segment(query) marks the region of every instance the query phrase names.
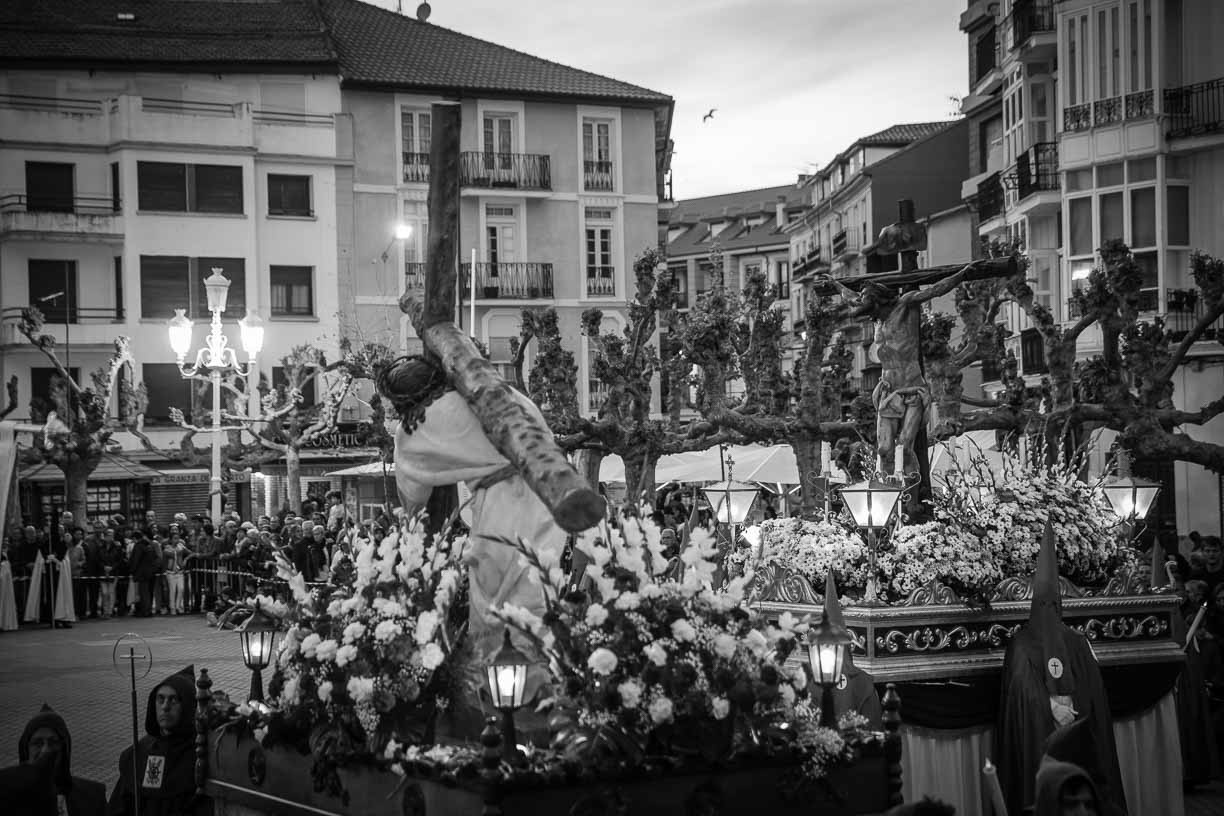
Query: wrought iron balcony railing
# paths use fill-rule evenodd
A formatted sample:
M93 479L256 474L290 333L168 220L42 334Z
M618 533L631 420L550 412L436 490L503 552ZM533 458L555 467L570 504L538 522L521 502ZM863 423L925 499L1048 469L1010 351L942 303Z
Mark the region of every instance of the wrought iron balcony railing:
M41 313L48 329L67 323L75 325L93 323L125 323L125 310L122 306L104 307L80 307L74 304L69 306L62 303L62 298L35 304ZM14 328L20 321L23 307L6 307L0 310L0 323L11 324Z
M1158 289L1144 289L1139 291L1139 295L1137 307L1140 313L1153 313L1158 311L1160 306ZM1078 319L1084 315L1084 310L1079 298L1074 296L1067 299L1066 303L1068 319L1073 320Z
M840 255L848 251L850 238L846 229L843 229L833 235L831 241L831 254L835 257Z
M1206 308L1201 295L1197 289L1167 289L1166 294L1166 304L1165 327L1173 342L1180 342L1192 328L1196 326L1206 313ZM1198 339L1205 341L1224 339L1224 317L1220 317Z
M1069 106L1064 109L1064 130L1070 132L1086 130L1092 127L1092 107L1090 103Z
M591 412L599 412L607 400L610 393L610 386L597 380L588 380L588 410Z
M1058 143L1043 142L1035 144L1018 157L1015 173L1017 185L1018 197L1021 201L1036 191L1060 191L1060 180L1058 168Z
M595 267L588 267L586 279L586 291L588 296L615 296L615 268L610 266L597 266Z
M613 163L610 161L584 160L584 189L590 191L610 191L614 190L613 171Z
M1163 108L1168 122L1167 137L1180 138L1219 132L1224 126L1224 76L1215 79L1176 88L1165 89L1163 93Z
M425 287L426 264L422 262L405 262L405 290L423 292Z
M1135 119L1153 116L1155 112L1154 107L1154 91L1150 90L1128 93L1125 97L1125 115L1127 119Z
M974 198L974 205L976 207L981 223L1002 215L1004 204L1004 196L1000 173L996 172L979 182L977 192Z
M461 184L468 187L540 190L552 190L550 160L549 155L484 152L463 152L460 158Z
M480 299L540 299L553 297L553 267L552 263L530 262L477 262L475 273L475 298ZM461 267L466 296L471 298L472 263L464 263Z
M428 183L430 179L430 155L426 153L404 152L402 156L403 166L403 181L410 183Z
M1053 33L1056 29L1056 18L1052 2L1035 2L1031 0L1018 0L1014 6L1011 16L1012 48L1018 48L1030 39L1034 34L1043 33Z
M1119 95L1105 99L1093 102L1093 126L1101 126L1122 121L1123 113L1122 99Z

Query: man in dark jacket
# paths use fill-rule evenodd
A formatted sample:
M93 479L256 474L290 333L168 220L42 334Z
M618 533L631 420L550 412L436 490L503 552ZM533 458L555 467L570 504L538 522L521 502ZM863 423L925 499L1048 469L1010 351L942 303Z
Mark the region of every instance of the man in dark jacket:
M83 577L85 585L86 602L83 609L79 613L80 617L98 618L99 612L99 605L101 582L103 575L102 552L103 544L102 539L106 528L103 523L99 522L94 525L92 534L87 537L84 544L84 566Z
M138 592L138 615L142 617L150 617L156 575L159 566L160 556L152 542L143 535L138 534L129 561L130 580L136 583Z
M73 776L70 769L71 751L71 738L64 719L45 704L41 711L28 722L18 743L18 756L22 765L50 763L54 767L45 793L47 799L54 797L57 813L69 816L103 816L106 811L106 791L102 783Z
M156 686L148 697L145 727L147 734L137 743L134 762L131 746L122 752L119 762L119 779L109 801L109 816L135 816L137 800L140 816L189 816L198 810L194 776L194 723L196 704L193 666L189 666Z

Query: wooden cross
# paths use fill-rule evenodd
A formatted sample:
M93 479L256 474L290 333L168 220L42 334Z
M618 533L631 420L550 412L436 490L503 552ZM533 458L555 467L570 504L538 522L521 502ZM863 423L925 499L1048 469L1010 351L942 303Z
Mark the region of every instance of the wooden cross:
M436 103L432 105L430 176L428 199L429 232L423 308L407 295L400 299L400 310L409 315L427 353L437 359L453 387L467 402L491 443L512 465L549 510L557 524L569 533L589 529L605 517L605 502L595 489L571 466L546 424L522 408L511 387L479 352L470 338L453 323L457 276L456 267L459 223L461 106L457 103Z

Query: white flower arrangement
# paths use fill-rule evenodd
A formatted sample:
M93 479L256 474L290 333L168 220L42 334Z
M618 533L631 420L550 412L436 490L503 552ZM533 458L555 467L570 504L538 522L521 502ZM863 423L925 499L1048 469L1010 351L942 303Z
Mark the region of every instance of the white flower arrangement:
M868 574L866 544L858 533L847 529L839 523L823 520L813 521L789 518L766 520L761 525L762 563L781 567L805 577L816 586L822 586L827 573L831 570L838 584L843 590L852 588L861 589L866 586Z

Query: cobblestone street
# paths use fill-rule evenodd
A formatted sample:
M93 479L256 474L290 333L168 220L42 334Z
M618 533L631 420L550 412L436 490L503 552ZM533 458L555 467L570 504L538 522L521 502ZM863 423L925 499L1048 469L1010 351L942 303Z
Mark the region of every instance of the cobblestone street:
M5 714L0 720L0 765L17 763L17 743L24 725L46 701L66 719L73 740L72 767L74 774L106 783L109 794L118 777L117 763L120 751L130 743L130 682L126 674L121 677L112 664L113 643L127 631L144 636L153 654L153 667L148 677L137 681L139 732L143 736L145 703L154 683L189 664L208 669L215 688L227 691L237 700L247 693L250 675L242 663L237 634L208 627L202 615L172 617L132 618L78 622L71 630L54 630L44 625L0 634L0 708Z

